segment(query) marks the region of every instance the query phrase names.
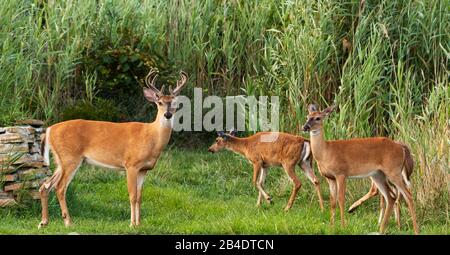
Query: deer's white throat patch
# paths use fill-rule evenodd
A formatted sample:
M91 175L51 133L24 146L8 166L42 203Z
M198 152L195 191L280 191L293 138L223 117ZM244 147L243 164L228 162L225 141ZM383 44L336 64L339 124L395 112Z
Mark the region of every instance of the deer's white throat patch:
M168 119L164 117L160 119L160 123L161 127L170 128L174 127L173 126L173 124L174 116L171 117L173 118Z

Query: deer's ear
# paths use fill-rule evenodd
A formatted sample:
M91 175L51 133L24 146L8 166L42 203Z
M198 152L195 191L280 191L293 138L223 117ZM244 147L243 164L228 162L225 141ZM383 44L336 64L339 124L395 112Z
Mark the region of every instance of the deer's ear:
M159 96L151 89L149 88L145 88L143 89L144 95L144 96L148 101L153 102L157 102L159 100Z
M310 104L308 107L308 112L310 113L317 112L318 110L318 106L315 104Z
M219 130L218 135L219 137L223 138L224 141L227 141L229 137L229 134L224 133L226 132L220 131Z
M323 115L324 113L326 117L327 116L332 112L334 111L335 107L335 105L332 105L328 107L322 111Z

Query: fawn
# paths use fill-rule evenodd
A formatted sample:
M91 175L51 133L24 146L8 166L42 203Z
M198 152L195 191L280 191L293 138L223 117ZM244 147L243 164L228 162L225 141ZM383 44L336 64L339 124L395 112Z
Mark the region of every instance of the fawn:
M288 202L284 210L287 211L291 208L298 192L301 186L301 182L295 173L295 166L299 165L309 180L314 184L319 200L320 209L323 210L323 202L320 190L319 182L313 171L312 164L312 157L310 147L310 142L302 137L280 132L260 132L245 138L239 138L235 136L235 132L232 131L227 134L223 132L219 132L214 144L209 147L208 151L213 153L223 149L227 149L242 155L248 159L253 166L253 183L259 192L257 203L258 208L260 206L262 197L270 204L272 200L268 193L264 189L265 180L267 173L267 169L272 166L282 166L291 181L294 185ZM271 137L275 139L266 139Z

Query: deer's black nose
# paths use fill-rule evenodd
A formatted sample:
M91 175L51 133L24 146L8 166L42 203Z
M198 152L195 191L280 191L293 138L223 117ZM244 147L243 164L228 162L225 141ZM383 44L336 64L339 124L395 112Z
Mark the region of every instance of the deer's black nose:
M173 116L172 113L168 112L167 112L164 114L165 118L169 119Z
M311 128L309 124L305 124L303 128L303 131L308 132L310 129Z

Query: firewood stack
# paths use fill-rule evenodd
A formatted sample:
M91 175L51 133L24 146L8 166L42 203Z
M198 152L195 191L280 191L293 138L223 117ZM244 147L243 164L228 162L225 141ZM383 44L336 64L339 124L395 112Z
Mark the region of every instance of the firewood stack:
M35 199L39 199L39 194L38 190L44 179L51 175L51 172L47 166L44 166L43 158L40 152L41 144L41 137L45 130L43 127L44 122L36 120L27 120L25 121L17 122L17 126L7 127L0 128L0 207L14 205L18 202L27 197Z

